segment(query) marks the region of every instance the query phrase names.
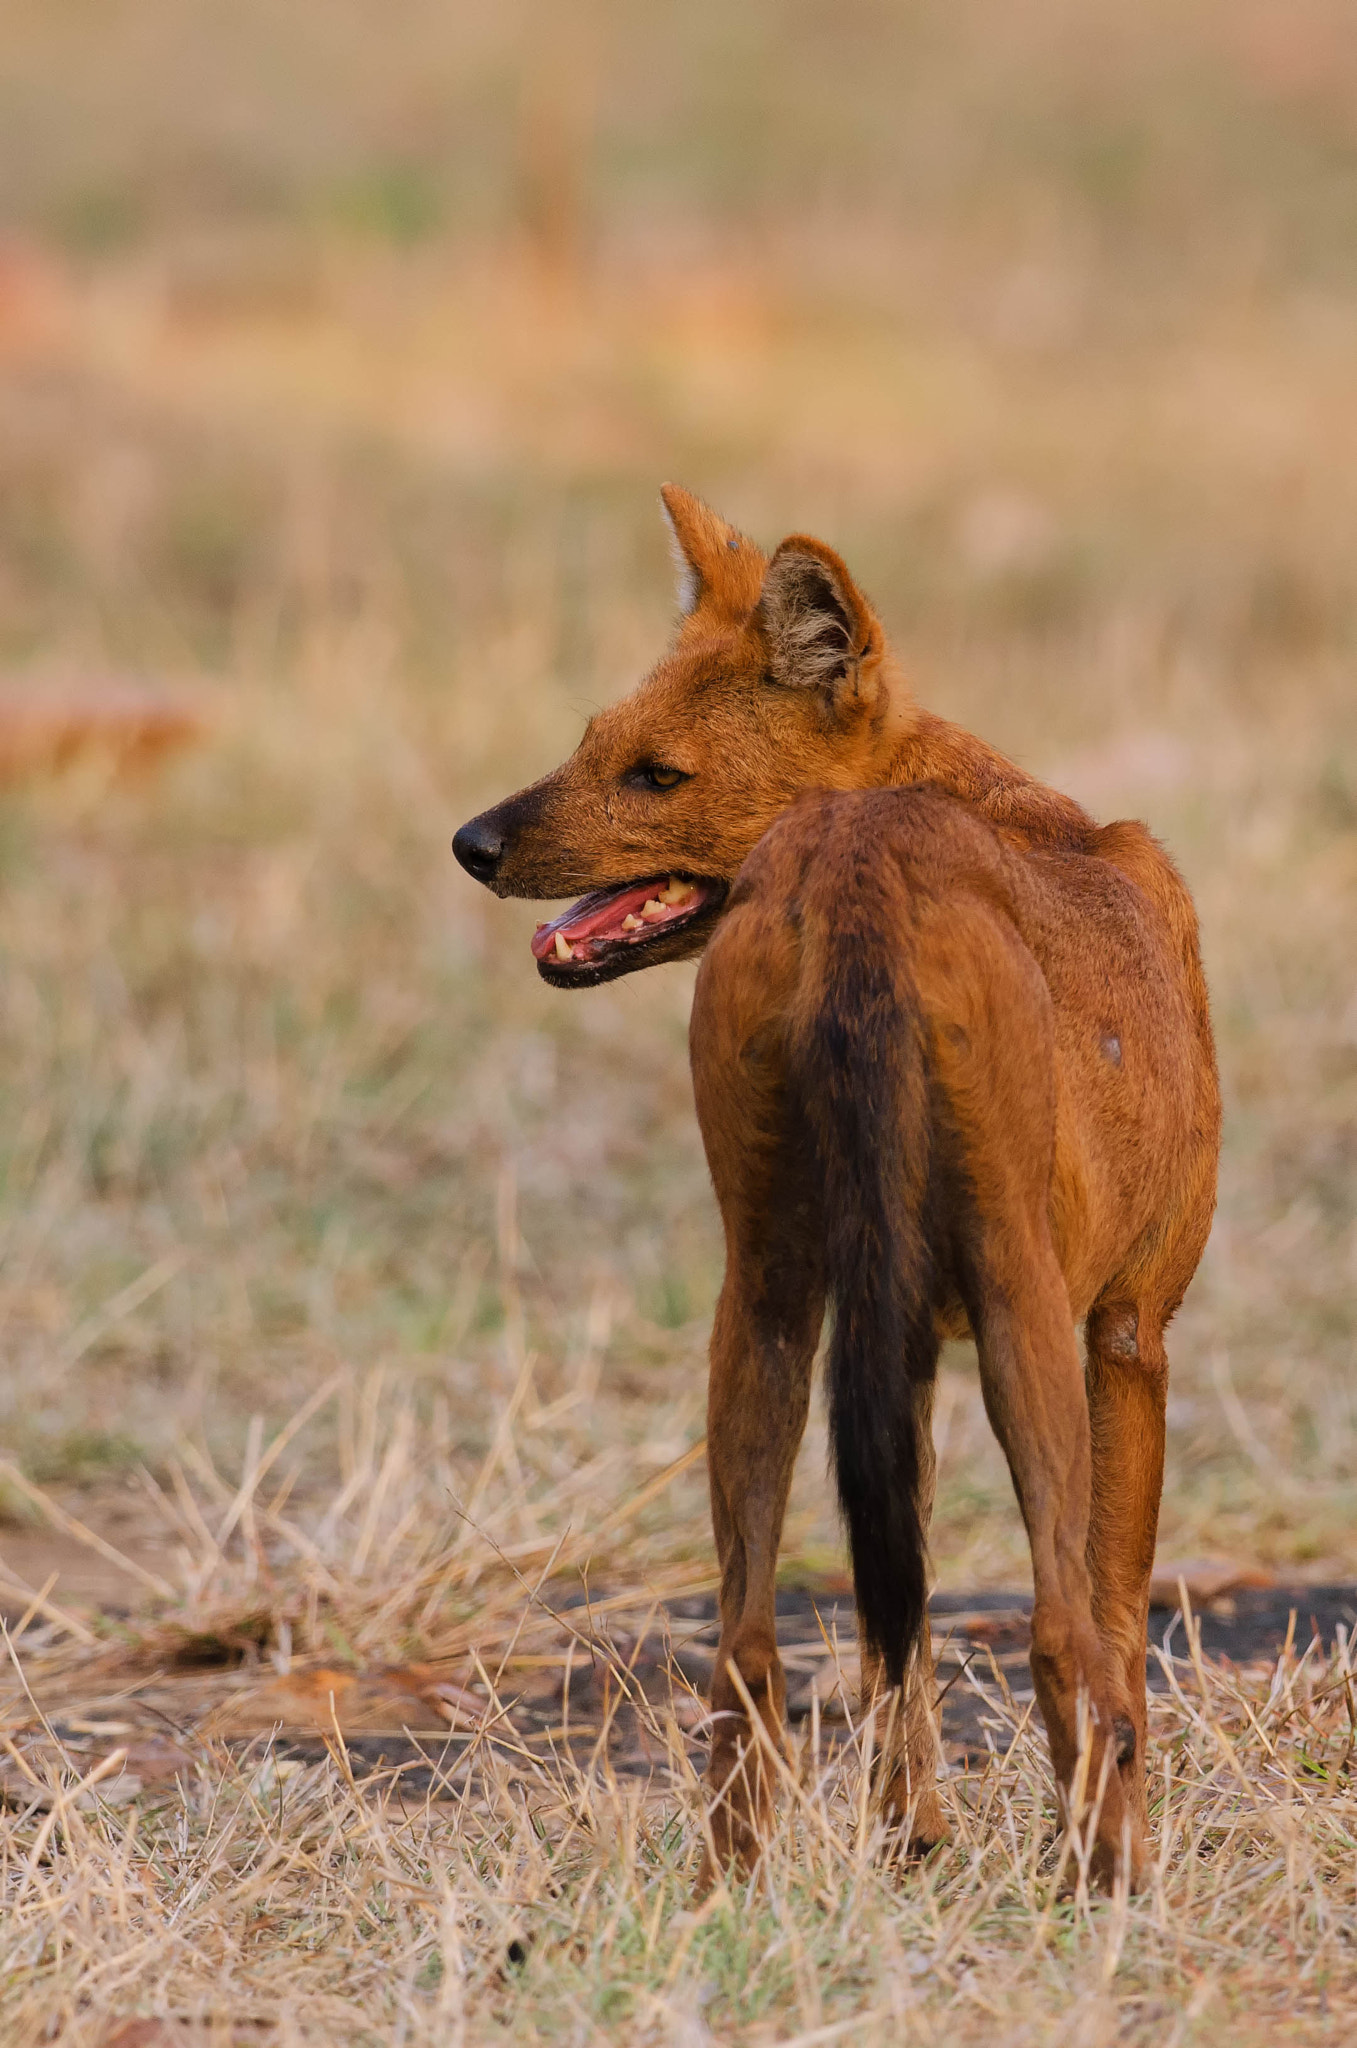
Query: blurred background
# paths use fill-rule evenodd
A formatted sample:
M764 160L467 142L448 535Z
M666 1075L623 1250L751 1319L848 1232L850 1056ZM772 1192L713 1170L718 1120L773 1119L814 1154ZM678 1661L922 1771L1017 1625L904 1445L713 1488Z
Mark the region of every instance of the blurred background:
M339 1389L299 1438L296 1502L325 1498L404 1416L398 1502L474 1497L502 1537L603 1511L698 1442L720 1243L691 1106L684 1040L692 970L673 966L577 997L545 990L527 953L533 906L496 904L455 868L447 841L464 816L550 767L663 649L673 611L657 484L681 479L764 543L809 528L842 549L886 620L920 697L1108 815L1146 816L1186 870L1201 909L1228 1105L1221 1207L1210 1251L1176 1328L1164 1545L1336 1576L1357 1566L1357 27L1347 0L690 0L686 6L521 0L8 0L0 68L0 1437L27 1477L125 1528L184 1461L230 1475L313 1392ZM944 1360L937 1565L953 1583L1024 1580L1024 1543L965 1350ZM841 1558L817 1418L797 1477L787 1571L832 1577ZM669 1556L709 1557L700 1458L655 1492L627 1539Z

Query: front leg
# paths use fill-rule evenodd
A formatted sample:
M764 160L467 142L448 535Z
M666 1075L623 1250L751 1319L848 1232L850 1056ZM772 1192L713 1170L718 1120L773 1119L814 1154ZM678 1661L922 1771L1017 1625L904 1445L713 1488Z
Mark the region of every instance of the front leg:
M771 1760L749 1719L741 1685L773 1743L782 1747L786 1684L776 1642L775 1595L777 1557L792 1471L807 1419L812 1365L824 1305L813 1283L791 1284L791 1268L778 1261L784 1285L770 1291L764 1275L733 1261L720 1297L713 1331L708 1411L708 1460L713 1518L720 1569L720 1640L712 1686L711 1825L717 1864L751 1870L772 1822Z
M775 1587L778 1550L794 1463L807 1420L813 1360L825 1309L822 1226L804 1116L788 1089L786 1031L798 974L798 926L778 908L766 913L752 900L731 910L710 944L695 991L691 1033L694 1098L725 1232L727 1266L712 1333L708 1412L708 1467L720 1576L720 1639L712 1686L712 1744L709 1781L712 1848L700 1884L731 1865L747 1872L756 1863L772 1819L772 1774L764 1743L782 1744L785 1682L775 1640Z

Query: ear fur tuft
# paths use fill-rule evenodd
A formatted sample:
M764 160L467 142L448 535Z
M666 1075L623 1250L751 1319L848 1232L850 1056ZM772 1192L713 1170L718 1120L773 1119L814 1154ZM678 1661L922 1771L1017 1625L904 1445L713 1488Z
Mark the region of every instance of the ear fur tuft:
M872 646L874 626L872 614L839 558L821 542L795 535L778 546L765 578L757 614L767 642L773 680L784 687L807 688L833 693Z

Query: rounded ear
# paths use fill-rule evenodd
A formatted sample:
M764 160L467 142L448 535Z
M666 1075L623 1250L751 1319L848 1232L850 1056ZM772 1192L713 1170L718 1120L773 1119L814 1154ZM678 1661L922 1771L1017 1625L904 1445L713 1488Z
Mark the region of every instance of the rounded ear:
M678 604L681 615L687 617L706 601L733 616L746 616L757 601L766 559L756 545L685 488L672 483L661 486L661 502L678 576Z
M857 695L858 674L864 661L881 652L885 643L878 620L839 556L825 544L809 536L794 535L781 542L768 567L755 617L766 643L772 680L782 687L818 689L836 700Z

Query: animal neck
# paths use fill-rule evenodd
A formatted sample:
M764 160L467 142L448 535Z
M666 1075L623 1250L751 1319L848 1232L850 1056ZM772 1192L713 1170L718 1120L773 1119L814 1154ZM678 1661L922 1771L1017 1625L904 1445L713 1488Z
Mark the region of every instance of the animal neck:
M910 729L901 735L888 765L887 780L892 783L923 782L938 786L970 802L981 802L1002 790L1034 785L1034 778L985 742L962 727L918 707L913 712Z
M899 672L892 667L887 679L890 696L875 750L880 785L928 784L973 805L994 824L1038 843L1086 846L1097 827L1076 801L1046 786L968 730L914 704Z

